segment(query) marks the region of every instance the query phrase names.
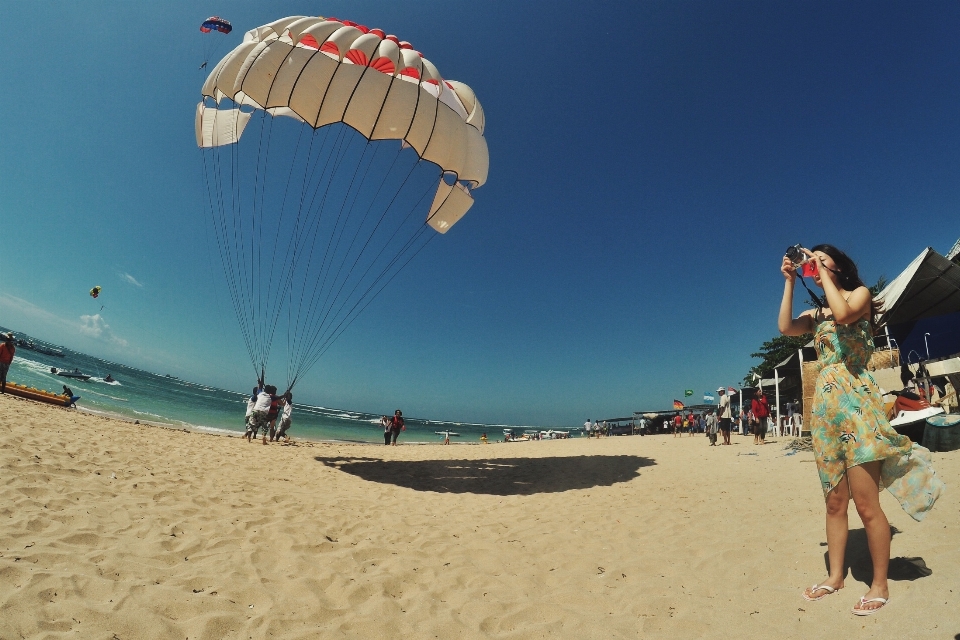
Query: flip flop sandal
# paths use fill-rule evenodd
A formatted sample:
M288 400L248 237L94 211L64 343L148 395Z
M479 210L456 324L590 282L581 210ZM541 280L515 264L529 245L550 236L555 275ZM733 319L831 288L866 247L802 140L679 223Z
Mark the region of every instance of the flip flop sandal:
M859 604L861 608L864 604L877 602L881 603L881 606L870 609L865 609L854 607L852 610L852 614L860 616L867 616L875 614L885 606L889 601L889 599L879 598L866 599L861 596Z
M818 591L822 590L826 592L816 597L810 595L808 596L806 592L801 593L803 598L808 601L817 601L838 591L830 586L813 584L811 588L811 594L814 594Z

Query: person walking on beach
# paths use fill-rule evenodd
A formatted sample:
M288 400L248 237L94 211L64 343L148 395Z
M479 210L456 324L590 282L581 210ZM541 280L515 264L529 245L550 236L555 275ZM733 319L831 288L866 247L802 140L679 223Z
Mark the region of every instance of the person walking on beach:
M401 410L397 409L391 421L391 445L396 446L398 437L401 431L405 431L405 424L403 419Z
M855 263L841 250L826 244L802 251L814 269L813 282L823 289L826 304L793 317L792 304L798 266L786 255L780 269L786 282L778 317L779 333L791 337L813 332L819 367L809 421L816 463L825 499L829 574L826 580L805 590L802 595L807 601L819 600L843 588L846 571L844 556L848 535L848 503L852 497L865 530L873 568L871 586L850 611L859 616L875 614L890 601L887 577L890 555L891 528L878 499L881 486L888 490L910 516L919 522L932 507L944 486L932 467L930 452L889 427L880 390L866 366L874 350L873 333L879 306L861 280Z
M0 393L5 393L8 370L12 363L15 354L16 348L13 334L9 332L2 335L3 341L0 345Z
M719 395L718 421L720 430L723 437L723 445L730 445L730 433L732 418L730 404L730 398L726 395L724 387L720 387L717 391Z
M754 432L754 445L760 445L765 444L765 437L768 427L768 419L770 415L768 402L761 388L757 390L755 398L751 401L751 410L756 419L756 426Z
M680 413L677 413L673 419L673 428L674 438L678 437L678 432L680 432L682 424L682 419Z

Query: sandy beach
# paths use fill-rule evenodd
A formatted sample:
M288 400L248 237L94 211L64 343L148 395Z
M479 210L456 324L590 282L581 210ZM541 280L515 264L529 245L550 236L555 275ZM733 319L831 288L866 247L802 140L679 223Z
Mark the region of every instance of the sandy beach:
M760 447L735 434L735 446L709 448L704 437L624 437L467 446L384 446L301 443L291 446L248 444L241 439L129 424L0 395L0 638L442 638L810 638L824 635L952 639L960 630L960 551L955 539L960 528L960 452L933 455L948 491L923 523L914 523L886 493L881 502L898 533L893 537L890 605L872 618L855 618L849 609L868 588L870 568L863 531L851 503L850 572L843 590L816 603L800 599L801 589L825 577L822 497L810 451L787 456L781 442Z

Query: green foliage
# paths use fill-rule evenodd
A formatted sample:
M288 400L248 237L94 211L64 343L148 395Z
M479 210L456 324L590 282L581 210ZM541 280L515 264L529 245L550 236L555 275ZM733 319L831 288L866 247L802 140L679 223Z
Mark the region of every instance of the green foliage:
M812 340L812 334L805 334L800 336L786 336L780 335L763 343L758 352L750 354L754 358L760 358L762 362L752 368L744 380L744 386L754 386L754 374L759 375L763 378L773 378L774 367Z

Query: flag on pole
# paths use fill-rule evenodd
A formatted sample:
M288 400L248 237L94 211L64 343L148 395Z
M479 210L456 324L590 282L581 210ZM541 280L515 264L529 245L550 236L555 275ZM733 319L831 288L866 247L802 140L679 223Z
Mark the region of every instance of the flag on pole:
M676 410L680 410L684 409L684 403L678 400L674 400L673 403L673 408Z
M687 389L686 391L685 389L684 395L685 397L689 397L693 395L694 394L693 390Z
M715 398L713 394L713 392L707 391L705 392L704 393L703 398L704 402L708 404L712 404L715 400Z

